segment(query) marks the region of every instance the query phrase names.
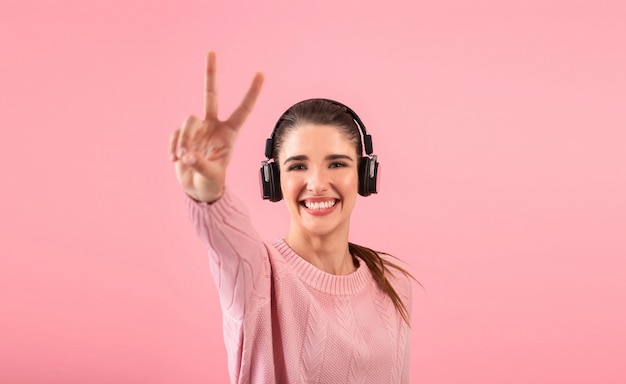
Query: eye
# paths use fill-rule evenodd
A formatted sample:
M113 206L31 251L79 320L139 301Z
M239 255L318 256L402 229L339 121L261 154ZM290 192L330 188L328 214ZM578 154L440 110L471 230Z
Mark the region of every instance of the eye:
M332 162L329 167L332 168L337 168L346 167L348 163L337 161L336 162Z
M287 171L292 171L305 170L306 168L304 164L300 163L296 163L291 165L287 168Z

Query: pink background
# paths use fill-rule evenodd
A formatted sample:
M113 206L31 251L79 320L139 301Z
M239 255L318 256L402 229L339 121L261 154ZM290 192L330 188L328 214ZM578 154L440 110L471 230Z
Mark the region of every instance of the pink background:
M239 101L256 70L264 70L267 79L256 108L243 128L229 174L228 184L246 202L260 233L269 240L286 233L287 215L283 206L260 200L257 175L265 141L279 115L292 103L311 96L340 99L357 111L370 131L384 171L381 194L359 201L353 220L352 239L403 258L427 290L415 289L411 361L413 383L626 383L626 153L626 8L623 1L538 0L526 1L387 1L383 2L270 0L265 2L191 1L2 1L0 15L0 122L2 127L0 225L0 383L200 383L227 382L220 310L205 251L190 226L167 153L169 133L189 114L201 114L205 51L217 51L221 114L226 117Z

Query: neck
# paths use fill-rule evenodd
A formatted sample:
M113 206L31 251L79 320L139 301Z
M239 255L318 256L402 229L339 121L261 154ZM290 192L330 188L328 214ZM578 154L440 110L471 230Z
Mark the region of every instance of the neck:
M352 273L357 269L348 248L348 233L337 233L326 235L314 235L299 233L291 228L289 233L284 239L287 244L301 257L319 269L325 272L336 275L344 275Z

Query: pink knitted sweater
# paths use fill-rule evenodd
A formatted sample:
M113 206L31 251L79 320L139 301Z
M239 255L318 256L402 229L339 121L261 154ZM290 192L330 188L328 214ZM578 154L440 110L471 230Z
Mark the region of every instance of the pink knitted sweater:
M252 226L243 204L226 189L224 196L213 204L199 203L186 197L190 218L200 237L209 248L211 270L218 289L223 315L223 329L228 358L231 383L409 383L409 330L387 295L378 288L364 262L350 275L340 276L329 274L318 269L299 256L282 240L266 243L262 241ZM409 310L411 306L411 292L410 281L403 273L397 272L389 278Z

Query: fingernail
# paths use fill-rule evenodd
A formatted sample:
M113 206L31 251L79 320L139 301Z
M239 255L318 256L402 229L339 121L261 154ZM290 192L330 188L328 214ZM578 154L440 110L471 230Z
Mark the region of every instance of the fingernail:
M184 157L183 156L186 152L187 151L185 147L182 147L178 149L177 156L180 158Z

